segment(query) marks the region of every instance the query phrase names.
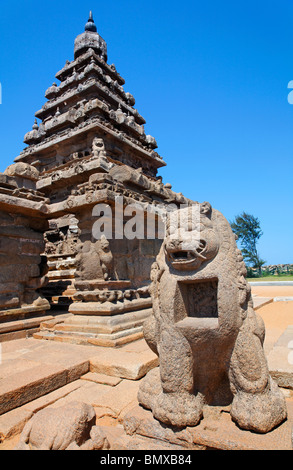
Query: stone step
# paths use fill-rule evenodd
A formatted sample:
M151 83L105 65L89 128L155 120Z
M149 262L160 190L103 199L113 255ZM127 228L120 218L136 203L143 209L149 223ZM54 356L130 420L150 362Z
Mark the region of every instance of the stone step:
M65 318L63 323L59 321L45 322L41 325L41 331L33 336L37 339L42 339L53 340L61 342L70 342L77 344L116 347L135 341L143 337L143 325L146 319L151 313L150 309L146 309L135 312L127 312L122 315L110 316L78 316L71 314Z
M0 416L0 450L2 450L1 445L2 442L10 442L13 437L20 435L26 423L35 413L44 408L52 405L59 400L62 399L71 393L79 389L82 385L82 380L76 380L41 397L35 399ZM8 450L13 450L14 446L17 443L13 441L13 445L8 446Z
M254 310L256 310L272 302L273 302L274 299L271 297L262 297L255 295L251 298L253 299L253 304Z
M158 358L149 348L144 340L139 340L116 349L99 347L79 346L48 341L38 341L31 338L14 341L3 345L2 363L0 363L0 442L20 433L30 417L39 410L49 406L54 408L73 401L82 401L94 405L99 421L110 418L120 422L126 412L136 404L139 379L152 368L158 366Z
M45 395L64 386L72 381L77 379L87 371L89 366L88 360L83 363L83 368L82 372L80 369L81 364L78 364L69 369L60 368L60 366L46 365L48 366L41 365L18 374L13 375L0 383L0 415L5 413Z
M33 317L39 317L45 314L45 309L43 305L39 306L26 306L5 310L0 310L0 323L2 323L14 321L27 319Z
M90 359L90 372L93 372L110 376L118 377L130 380L139 380L150 370L158 366L159 362L158 356L147 347L145 341L136 341L123 348L109 350L109 351L101 350L99 354Z
M77 291L76 290L73 284L74 280L72 279L67 279L63 280L58 279L56 280L50 280L50 282L45 286L41 288L41 292L44 294L53 295L69 295L73 294Z
M43 329L47 330L48 329L54 329L59 323L63 323L67 318L71 316L72 315L68 313L64 313L63 310L57 311L53 313L55 313L54 317L51 319L46 320L44 319L41 324L40 326L41 330Z
M67 343L78 344L87 346L91 345L95 346L108 347L115 348L123 345L137 340L143 338L143 334L142 327L138 327L137 329L133 329L130 331L127 330L116 334L106 335L95 335L88 333L78 332L74 332L58 330L42 330L37 332L32 336L36 339L55 341Z
M28 336L31 336L39 330L42 322L47 321L53 320L55 318L51 315L46 316L42 316L34 318L31 318L20 320L11 321L3 323L0 323L0 342L9 341L17 339L24 338Z
M270 373L279 386L288 389L293 390L293 325L289 325L283 332L272 348L267 357Z
M6 354L4 349L2 365L0 363L0 415L1 415L54 391L78 379L89 371L90 364L89 353L79 352L75 350L66 350L60 350L60 345L47 348L39 342L35 342L34 347L34 351L30 352L29 347L21 349L17 353ZM30 345L33 339L21 340Z

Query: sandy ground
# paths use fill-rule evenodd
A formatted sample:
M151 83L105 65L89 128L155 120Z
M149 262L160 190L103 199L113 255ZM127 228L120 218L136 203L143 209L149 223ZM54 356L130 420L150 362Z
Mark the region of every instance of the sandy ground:
M275 342L277 341L284 331L289 325L293 325L293 301L283 301L279 302L272 302L258 309L257 312L263 319L266 327L266 334L264 346L266 354L271 350ZM252 289L252 294L262 297L293 297L293 286L254 286Z
M293 297L293 286L252 286L252 294L255 294L259 296L268 297L276 297L280 296Z

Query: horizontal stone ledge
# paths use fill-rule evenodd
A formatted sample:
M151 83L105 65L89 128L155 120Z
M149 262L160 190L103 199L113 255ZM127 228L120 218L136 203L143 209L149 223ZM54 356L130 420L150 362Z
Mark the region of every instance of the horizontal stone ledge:
M47 188L52 191L52 187L62 187L69 183L67 182L73 183L84 182L86 175L88 178L88 174L92 174L100 171L103 174L108 172L109 168L107 167L108 161L105 163L98 158L91 160L87 161L83 160L78 161L80 170L76 171L75 167L71 168L69 164L65 167L59 168L55 170L60 172L57 178L54 173L48 175L37 182L37 189L41 191L46 191L46 187ZM71 164L76 162L75 161L70 161Z
M106 280L108 281L98 279L92 280L77 280L79 279L75 280L75 287L77 290L84 291L89 290L87 291L98 289L105 289L103 288L112 289L121 289L126 288L131 286L131 281L129 280Z
M12 225L0 226L0 236L7 237L9 237L17 239L21 239L26 242L30 242L34 243L39 241L41 243L43 242L43 234L32 229L27 227L25 227L22 225L14 225L16 224ZM43 247L42 244L40 244L41 249Z
M40 157L42 153L46 153L48 149L57 144L64 142L70 143L78 137L83 135L91 130L96 131L101 131L112 137L116 140L133 149L141 158L150 160L157 168L161 167L166 166L166 163L160 158L151 154L151 153L140 146L134 143L127 138L121 138L118 132L113 130L97 121L86 124L83 128L77 128L63 135L53 139L49 139L45 142L35 145L34 148L30 147L28 151L24 150L19 156L15 158L14 162L25 161L28 157L32 157L37 154Z
M48 309L49 311L50 307L49 304L45 300L46 304L44 303L43 305L37 306L26 306L12 309L4 310L0 310L0 321L6 320L5 319L5 317L15 316L36 313L44 312ZM46 305L48 305L47 309Z
M52 316L40 316L40 317L21 320L11 321L6 323L0 324L0 335L5 333L27 329L36 328L34 327L39 327L42 322L45 321L53 320L55 318Z
M111 351L100 351L96 357L92 357L90 361L90 372L100 373L112 376L119 377L131 380L137 380L141 378L150 370L159 365L159 360L157 355L151 351L148 347L142 348L145 343L144 340L134 342L130 350L127 348L111 349Z
M49 254L44 254L46 255L48 259L53 260L65 259L69 257L70 258L75 258L76 254L76 252L70 252L68 253Z
M67 270L58 270L50 271L47 273L47 277L48 277L50 281L53 280L57 279L61 279L74 278L74 277L76 270L74 269L71 269Z
M152 309L150 308L131 312L126 312L122 314L118 314L113 316L98 316L72 315L67 317L64 322L59 322L54 324L54 321L50 322L42 323L42 328L55 330L76 332L77 331L87 333L100 334L110 334L140 326L142 326L145 321L152 313Z
M52 217L59 217L60 215L64 215L64 212L69 213L75 213L76 209L81 207L88 206L92 206L98 203L113 204L114 206L116 193L113 192L107 189L102 189L94 191L94 196L89 200L85 195L69 196L66 200L59 202L51 204L48 208L48 214Z
M24 266L22 265L29 266L35 265L38 266L41 262L41 258L39 254L34 254L30 255L26 253L17 253L17 248L19 248L18 242L17 245L14 249L10 251L10 247L6 252L5 248L13 245L9 243L2 243L2 240L0 240L0 266L19 266L17 265ZM13 277L12 282L16 279ZM32 268L27 268L30 269Z
M98 302L77 302L70 305L69 310L70 313L82 315L110 315L121 314L125 312L144 309L145 308L152 307L152 302L151 298L142 298L140 299L135 299L131 301L118 302L116 303L106 302L102 303Z
M67 329L57 328L50 332L56 334L54 335L73 337L79 337L89 342L94 341L98 339L105 340L115 340L134 334L138 333L142 333L142 325L136 326L121 330L116 332L110 333L99 332L99 333L77 330L72 331ZM41 330L41 332L45 332L45 330Z
M45 216L47 214L49 206L44 202L31 201L27 199L23 198L19 198L14 196L6 195L0 193L0 210L8 211L17 213L28 214L37 217Z
M5 380L1 381L0 388L0 415L1 415L32 401L64 386L69 383L78 379L89 371L89 360L73 360L65 367L61 365L41 364L26 370L22 372L11 375Z
M107 347L111 347L113 348L122 346L132 342L135 341L139 340L143 338L143 332L141 331L132 331L134 332L129 332L121 337L114 337L105 338L101 337L91 338L88 339L88 343L95 346Z

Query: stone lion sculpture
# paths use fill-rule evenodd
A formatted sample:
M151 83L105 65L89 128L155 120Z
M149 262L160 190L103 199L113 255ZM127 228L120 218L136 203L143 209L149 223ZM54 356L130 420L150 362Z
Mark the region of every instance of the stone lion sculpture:
M153 314L144 325L145 338L150 348L159 356L160 367L149 372L140 386L138 397L140 404L152 411L154 417L166 424L182 427L197 425L202 417L204 405L225 406L231 405L230 410L231 417L241 428L262 433L269 431L286 419L287 414L284 396L270 376L263 348L265 331L263 320L254 312L250 288L245 278L246 270L241 253L237 248L235 237L228 222L221 213L211 208L210 204L206 202L172 212L166 227L166 236L151 272L151 292L153 303Z
M74 402L59 408L46 408L36 413L25 426L20 437L20 440L14 450L100 450L109 449L108 441L98 426L95 426L96 418L96 414L94 408L86 403Z

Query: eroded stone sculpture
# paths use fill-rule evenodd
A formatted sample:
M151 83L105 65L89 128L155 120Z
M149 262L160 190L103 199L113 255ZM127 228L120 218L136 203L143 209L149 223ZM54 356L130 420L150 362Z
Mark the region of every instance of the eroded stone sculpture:
M199 205L200 215L195 223L190 220L191 207L176 211L180 218L179 226L174 225L172 216L167 226L166 237L151 271L151 292L153 303L153 316L147 320L144 329L145 337L151 349L159 355L160 367L149 372L140 388L138 397L141 404L152 411L154 417L166 424L178 426L193 426L198 424L202 416L204 405L231 405L231 417L241 428L263 433L268 432L286 418L286 408L284 396L270 376L263 348L265 329L262 319L254 312L250 288L245 278L246 270L241 253L237 248L234 235L227 220L207 203Z
M47 408L40 411L26 424L21 435L20 440L14 450L104 450L109 448L109 443L99 427L95 425L96 419L96 414L94 408L90 405L78 402L73 402L59 408Z

